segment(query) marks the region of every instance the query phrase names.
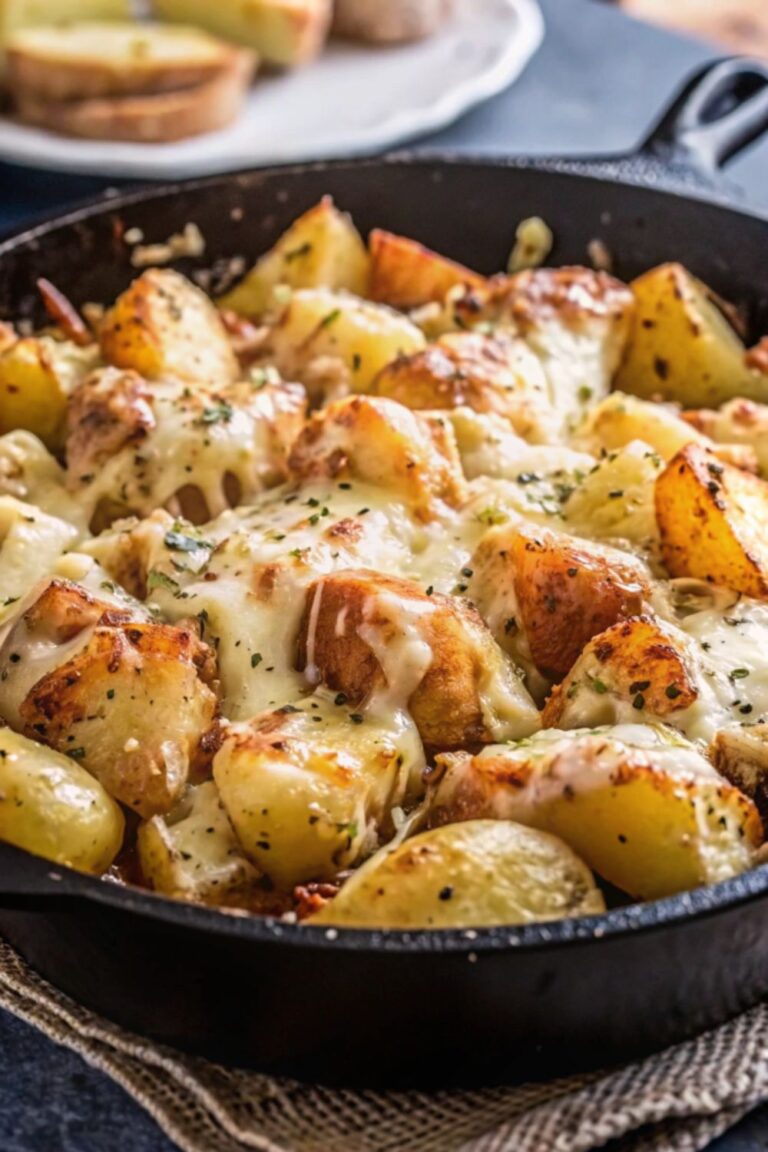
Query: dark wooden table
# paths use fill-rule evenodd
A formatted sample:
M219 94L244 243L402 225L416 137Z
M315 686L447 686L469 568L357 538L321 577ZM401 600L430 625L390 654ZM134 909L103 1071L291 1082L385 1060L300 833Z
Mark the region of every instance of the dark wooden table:
M663 104L686 73L713 56L712 47L634 23L608 5L579 0L542 0L548 24L547 41L520 82L505 94L465 117L460 123L425 142L425 147L489 155L509 153L586 154L627 150L642 137ZM67 1051L60 1049L21 1023L0 1012L0 1151L10 1152L174 1152L155 1124L117 1086ZM101 191L107 182L23 170L0 163L0 230L11 228L28 219ZM768 211L768 140L756 146L730 168L730 177L742 190L747 203ZM710 1152L764 1152L768 1147L768 1111L755 1112L739 1129L714 1145Z

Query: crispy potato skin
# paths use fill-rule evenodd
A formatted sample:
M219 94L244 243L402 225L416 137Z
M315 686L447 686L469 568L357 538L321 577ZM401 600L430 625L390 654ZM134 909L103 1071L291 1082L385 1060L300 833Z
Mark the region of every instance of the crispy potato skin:
M239 372L237 361L218 311L208 297L190 281L173 270L153 268L141 274L105 314L100 329L100 341L102 352L107 361L118 368L135 371L149 380L167 376L222 385L236 380Z
M623 363L615 382L620 390L649 398L656 396L678 401L690 407L715 407L735 397L746 397L757 400L768 399L768 378L748 367L744 345L713 299L711 292L679 264L668 263L649 270L630 285L636 302L634 324Z
M55 579L21 617L7 639L0 658L6 718L20 727L23 733L77 759L116 798L145 817L169 810L182 792L191 769L205 761L218 710L216 698L208 684L216 668L213 654L191 629L148 622L96 599L76 585ZM36 680L26 665L44 645L47 670ZM22 694L15 709L14 692Z
M397 929L468 927L524 923L600 913L605 910L604 900L589 870L563 842L544 833L506 821L475 821L432 829L404 842L393 851L375 857L344 884L339 894L310 919L312 923Z
M315 682L319 681L344 694L355 707L368 702L377 691L383 693L391 706L408 707L425 744L443 749L493 740L480 695L485 672L496 662L500 667L500 654L476 611L466 601L437 594L429 596L415 583L362 569L343 571L323 578L310 587L299 633L297 667Z
M674 457L656 482L655 501L664 563L672 576L689 576L726 586L759 600L768 598L768 543L764 528L768 520L768 482L721 462L698 445L689 444Z
M394 400L414 410L440 410L468 407L479 413L499 415L509 420L518 434L526 438L536 432L549 405L546 378L538 361L522 342L502 333L491 336L475 333L446 334L425 350L408 357L400 357L382 370L374 382L372 390L375 394Z
M555 687L546 703L542 716L543 728L569 728L569 711L578 708L578 690L600 682L603 693L633 704L640 719L643 712L655 718L663 719L692 705L698 698L698 691L687 664L686 655L676 643L676 639L663 623L646 616L639 616L617 623L590 641L564 681Z
M367 292L369 274L369 257L363 241L348 215L337 210L331 197L324 197L321 202L297 219L269 252L262 256L240 284L219 301L219 306L245 316L258 317L274 306L274 290L279 283L295 289L318 287L347 291L363 297Z
M349 477L394 490L410 505L420 519L430 519L437 501L459 506L466 497L466 486L452 430L446 421L417 415L392 400L358 396L339 401L312 415L294 444L288 460L289 471L299 481L328 477L337 481Z
M524 633L533 663L544 676L556 683L565 677L589 641L619 621L640 614L650 589L642 566L626 554L542 528L509 526L492 529L485 537L472 562L474 574L472 592L482 613L495 603L494 616L499 616L494 633L504 648L519 628ZM501 595L508 610L499 613L498 601Z
M67 341L59 341L47 336L21 338L0 351L0 434L21 428L34 433L51 449L60 450L63 444L68 398L78 382L97 362L97 350L94 344L83 349Z
M401 309L408 310L433 302L442 302L451 289L461 286L471 289L483 287L485 281L484 277L453 261L439 255L415 241L376 228L371 233L369 239L371 266L369 294L371 299Z

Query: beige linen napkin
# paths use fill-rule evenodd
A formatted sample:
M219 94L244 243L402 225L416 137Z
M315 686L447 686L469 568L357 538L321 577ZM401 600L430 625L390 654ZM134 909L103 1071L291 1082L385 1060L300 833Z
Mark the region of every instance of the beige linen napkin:
M611 1152L698 1152L768 1096L768 1007L758 1007L723 1027L651 1059L610 1072L513 1087L458 1093L384 1093L329 1090L224 1067L177 1053L134 1036L84 1010L35 975L9 946L0 941L0 1006L32 1024L122 1085L153 1117L183 1152L429 1152L586 1152L612 1141Z

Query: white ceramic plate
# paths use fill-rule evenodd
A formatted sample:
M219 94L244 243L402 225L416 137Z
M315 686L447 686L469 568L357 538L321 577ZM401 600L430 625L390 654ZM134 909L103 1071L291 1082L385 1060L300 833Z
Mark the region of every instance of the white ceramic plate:
M519 75L543 38L543 22L536 0L456 0L456 17L442 33L421 43L393 48L376 48L333 41L320 59L302 71L258 79L243 115L228 130L174 144L148 145L86 141L67 138L0 119L0 159L40 168L104 175L163 179L230 171L244 167L373 153L444 127L472 107L503 90Z

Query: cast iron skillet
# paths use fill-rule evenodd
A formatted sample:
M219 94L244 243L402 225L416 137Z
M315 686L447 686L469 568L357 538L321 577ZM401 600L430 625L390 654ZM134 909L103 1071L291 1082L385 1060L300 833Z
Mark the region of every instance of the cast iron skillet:
M659 1048L737 1014L768 992L768 866L718 886L589 919L523 928L406 933L338 932L231 915L177 903L57 868L8 846L0 846L0 929L38 971L79 1001L138 1032L220 1059L325 1081L385 1084L486 1081L600 1064ZM133 276L121 235L124 227L141 227L148 240L162 240L192 219L209 241L204 264L220 269L236 253L255 258L300 213L328 192L366 229L378 226L411 235L485 272L502 267L518 220L539 213L551 224L557 237L555 262L584 262L589 241L600 237L614 255L616 273L627 278L663 260L679 259L725 296L747 306L754 336L768 330L768 220L724 205L716 187L718 166L768 127L768 69L761 63L730 60L701 73L688 86L635 157L577 165L566 161L473 162L405 157L247 173L149 190L87 207L0 244L0 316L38 318L35 279L44 274L79 301L112 299ZM674 179L676 193L651 187Z

